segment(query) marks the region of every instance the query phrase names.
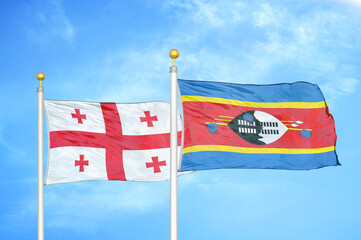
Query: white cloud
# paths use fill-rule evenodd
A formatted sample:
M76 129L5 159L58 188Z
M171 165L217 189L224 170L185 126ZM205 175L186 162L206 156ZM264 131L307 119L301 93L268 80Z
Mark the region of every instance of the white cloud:
M116 51L105 56L106 61L99 61L99 66L94 77L100 79L106 79L106 81L102 81L103 87L105 90L99 98L103 101L133 102L154 101L167 101L170 94L164 94L164 91L169 92L169 71L167 66L171 66L171 60L168 55L169 50L158 46L157 47L138 50L133 49L127 50Z
M174 7L179 8L186 12L188 16L185 21L188 19L190 19L195 23L199 24L207 28L212 27L218 28L227 26L229 24L236 24L241 23L244 19L244 4L241 2L225 0L221 1L194 0L193 0L188 0L183 2L173 1L168 1L165 5L166 8L170 8ZM179 14L180 17L183 14Z
M95 229L99 222L105 220L110 217L117 218L114 214L116 212L120 220L122 215L130 213L134 217L152 212L158 212L165 208L168 209L169 205L169 181L159 182L130 182L112 181L92 182L84 182L54 185L45 187L45 211L47 220L46 224L50 227L61 228L75 228L80 231L88 231L90 226ZM178 178L182 181L182 188L187 188L192 182L186 181L186 177L193 178L189 175ZM87 221L86 227L82 224Z
M44 190L45 216L45 222L46 228L72 228L78 231L88 231L91 229L96 229L99 223L110 218L117 218L122 219L123 214L130 213L133 217L146 214L147 212L157 211L161 208L168 206L169 196L169 182L144 183L138 182L92 182L84 182L46 186ZM7 229L7 231L15 231L19 225L25 224L29 221L28 217L36 215L36 198L28 196L18 199L16 211L9 213L5 216L3 216L5 221L12 223L13 229ZM114 215L115 211L118 214Z
M322 84L320 84L320 87L324 94L328 103L328 105L336 105L336 102L339 97L341 97L349 95L355 92L355 90L359 84L359 80L352 78L345 77L341 78L333 79L330 81L326 82Z
M159 41L149 42L145 49L139 49L119 50L107 55L95 65L100 66L93 75L103 79L108 79L105 93L99 98L111 101L129 101L168 100L168 68L170 61L167 54L171 46L179 47L180 56L177 61L179 68L179 77L187 79L197 79L247 83L262 83L294 81L293 77L285 79L277 77L288 69L278 67L284 65L292 65L299 80L311 81L321 84L325 81L338 81L343 78L345 71L349 73L355 72L355 66L349 65L348 69L338 59L339 54L333 52L345 49L361 50L357 43L361 38L355 29L355 19L351 16L346 16L341 12L334 9L322 9L314 8L300 15L282 6L277 6L267 2L257 5L224 1L189 0L182 2L171 1L165 4L165 11L171 9L179 14L172 30L168 31L166 36ZM253 35L266 37L253 37L256 41L247 41L247 33L240 30L245 26L253 26ZM342 94L334 95L340 97L347 94L344 90ZM230 39L235 41L229 43Z
M83 182L78 182L52 185L44 187L44 198L45 228L58 228L75 229L80 232L85 231L86 232L97 229L101 222L106 221L110 218L113 219L124 220L124 213L130 218L134 218L148 214L153 212L157 213L165 209L169 210L169 181L157 182L133 182L111 181L87 181ZM4 221L10 222L12 227L6 231L17 231L17 228L29 223L29 218L34 217L37 213L37 201L35 196L23 196L18 198L14 204L18 206L14 211L9 213L3 217ZM193 184L193 174L188 174L180 177L178 181L182 181L181 188L186 189ZM21 183L28 182L34 185L37 180L33 178L18 182L14 181L11 183Z
M351 50L353 55L356 51L360 51L361 35L356 29L358 19L351 15L345 15L342 11L333 8L327 9L320 9L316 8L300 16L298 16L282 7L271 6L269 3L260 5L260 10L255 11L253 15L255 19L255 25L263 30L267 37L267 41L259 41L257 44L258 51L251 53L258 59L264 59L267 67L264 71L273 71L274 68L281 65L292 66L301 80L314 82L320 85L330 105L335 104L338 98L354 93L354 90L358 85L357 75L358 76L357 66L346 62L342 56ZM287 72L286 68L280 68L278 73ZM352 59L351 55L348 59ZM352 77L345 77L347 75Z
M3 152L7 152L10 157L17 160L18 161L26 161L22 159L24 159L26 155L24 151L23 150L18 148L11 144L3 138L2 133L2 129L0 126L0 147L1 147L6 150Z
M37 10L36 15L38 22L39 20L39 25L37 25L37 28L32 28L28 30L29 37L33 41L42 43L48 41L49 37L55 36L59 37L68 42L73 42L75 35L75 30L73 25L69 19L66 15L60 0L51 0L40 4L38 12Z
M333 1L339 2L341 3L350 4L357 7L361 7L361 0L330 0Z
M274 27L278 25L279 25L280 21L282 21L283 16L282 12L275 10L277 9L272 8L270 4L268 3L262 3L260 6L261 9L257 11L253 12L254 24L257 27L263 27L271 25Z

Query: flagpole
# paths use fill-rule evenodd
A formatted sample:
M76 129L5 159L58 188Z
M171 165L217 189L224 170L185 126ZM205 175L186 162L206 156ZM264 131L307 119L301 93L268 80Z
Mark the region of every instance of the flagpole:
M36 77L40 81L40 85L37 89L38 97L38 240L44 240L44 187L43 176L44 166L43 145L43 96L44 90L41 84L43 79L44 81L45 75L41 72L39 72Z
M177 240L178 235L177 228L177 219L178 221L177 212L177 177L178 173L177 160L177 75L178 69L175 65L175 59L179 56L179 52L175 49L171 49L169 55L173 60L173 66L170 67L170 73L171 91L170 98L171 114L170 118L171 122L170 127L171 125L170 140L170 172L170 240Z

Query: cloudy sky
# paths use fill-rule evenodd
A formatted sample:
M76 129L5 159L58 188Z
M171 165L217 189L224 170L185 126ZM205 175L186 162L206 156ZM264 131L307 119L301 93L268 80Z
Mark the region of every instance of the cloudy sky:
M179 77L185 79L264 84L300 81L308 81L320 85L335 119L338 138L337 151L342 166L306 171L252 170L214 170L197 172L179 178L179 240L193 240L248 239L252 240L361 239L361 166L360 129L353 127L361 118L361 69L361 0L312 0L234 1L228 0L140 1L118 1L2 0L0 4L0 68L1 72L0 151L0 239L35 239L37 234L37 119L36 72L43 71L47 77L43 83L46 99L120 102L169 101L169 67L171 63L168 53L170 49L177 48L181 54L178 59ZM169 239L169 182L145 183L93 181L45 186L45 239L146 239Z

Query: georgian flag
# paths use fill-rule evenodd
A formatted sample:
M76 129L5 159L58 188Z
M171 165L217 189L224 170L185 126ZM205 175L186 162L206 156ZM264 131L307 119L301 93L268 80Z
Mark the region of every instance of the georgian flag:
M44 100L49 138L48 164L45 185L51 184L89 180L153 181L160 181L169 179L170 173L170 107L167 102L154 102L127 104L105 103L70 101L58 101ZM181 119L178 115L178 129L181 130ZM178 131L178 147L180 144L181 132ZM180 147L177 148L180 154Z

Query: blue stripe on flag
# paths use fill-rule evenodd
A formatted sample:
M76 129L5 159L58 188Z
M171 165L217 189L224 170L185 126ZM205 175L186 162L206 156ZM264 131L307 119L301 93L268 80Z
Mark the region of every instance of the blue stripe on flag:
M340 165L335 151L315 154L249 154L229 152L206 151L204 152L195 152L183 154L180 172L181 171L188 171L227 168L266 169L277 169L300 170L306 170L319 168L329 166L335 166ZM192 161L193 158L196 161Z
M325 100L323 95L317 84L313 84L306 82L285 83L279 84L262 85L238 84L219 82L198 81L194 81L178 79L179 88L180 88L181 95L184 95L214 97L229 99L252 102L320 102Z

